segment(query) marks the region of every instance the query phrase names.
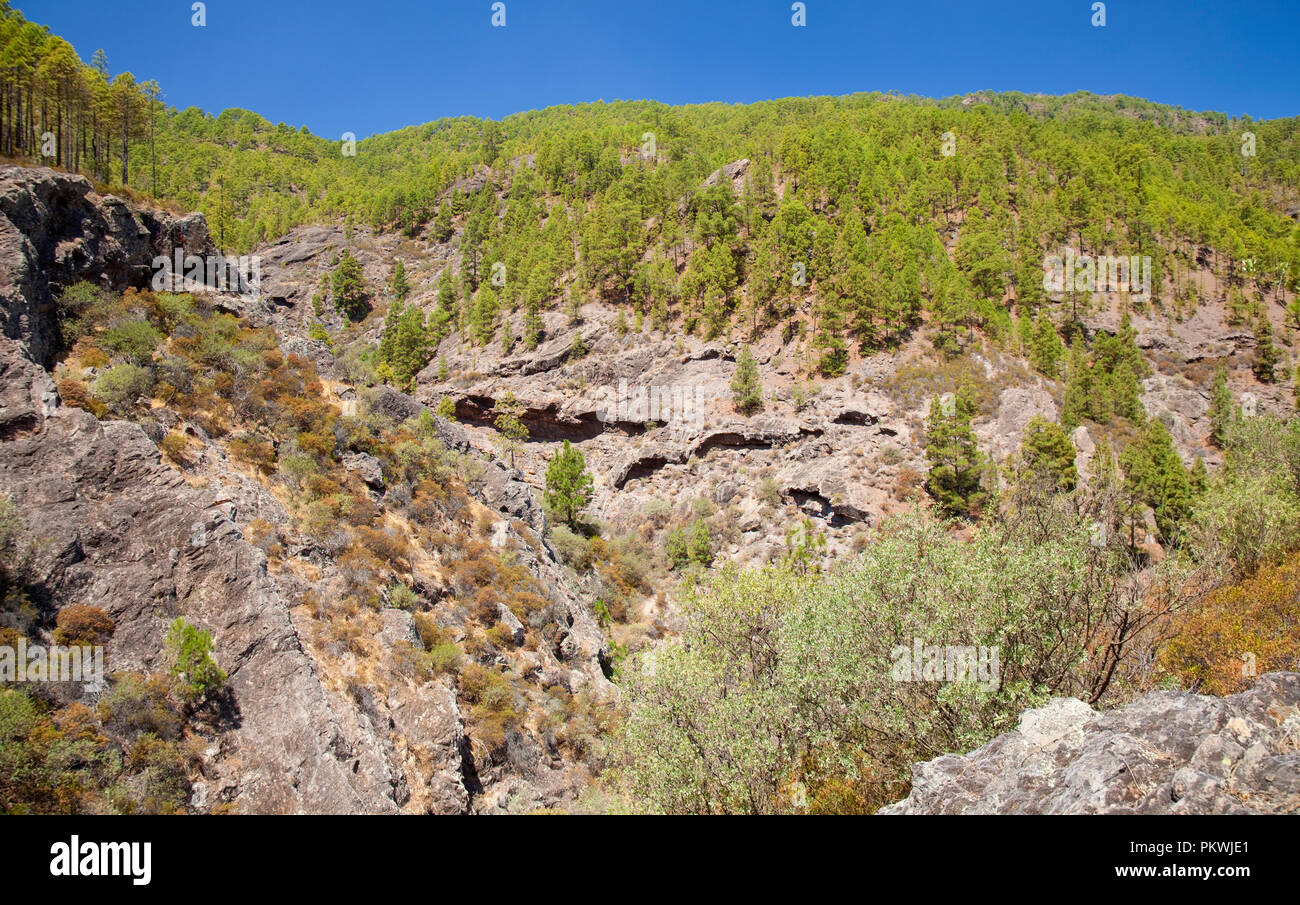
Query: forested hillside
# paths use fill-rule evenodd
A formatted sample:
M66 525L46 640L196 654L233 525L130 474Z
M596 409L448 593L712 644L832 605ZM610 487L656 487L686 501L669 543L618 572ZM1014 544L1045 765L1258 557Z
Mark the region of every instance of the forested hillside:
M571 285L628 303L643 315L716 334L733 317L757 329L782 323L803 291L790 277L797 263L816 292L818 340L827 370L839 367L844 343L886 344L927 311L950 330L1009 328L1007 297L1031 313L1041 300L1043 256L1068 245L1078 252L1152 256L1160 301L1194 306L1196 289L1184 283L1198 256L1209 255L1234 287L1268 291L1300 281L1300 239L1289 211L1300 205L1300 124L1295 119L1256 123L1174 109L1126 97L977 95L938 101L876 94L676 107L644 101L548 108L493 121L453 118L367 138L352 147L236 109L214 115L166 107L155 84L112 71L101 53L83 65L66 42L6 8L3 23L2 146L8 155L85 171L205 213L223 246L241 253L304 222L336 219L446 238L461 224L470 290L477 289L481 262L504 262L509 276L496 301L509 307L552 305ZM749 159L738 199L718 184L700 191L701 179L725 163ZM515 173L502 204L478 169L492 166L495 180ZM55 134L53 159L41 156L40 135Z
M538 809L869 812L907 795L913 762L979 746L1055 695L1110 709L1156 687L1229 694L1300 660L1300 425L1295 414L1300 278L1300 118L1257 122L1118 97L975 93L941 100L876 93L676 107L646 100L554 107L490 121L461 116L364 138L324 137L241 110L174 109L160 86L92 59L0 2L0 151L8 159L0 207L14 235L73 206L104 220L102 247L69 223L7 253L49 277L45 297L7 299L58 320L13 357L49 383L51 425L73 408L86 425L134 421L158 449L157 471L213 491L276 585L327 700L359 749L379 752L347 787L375 810L500 812ZM154 248L137 248L130 267L64 248L116 248L138 223L153 223L155 246L257 254L263 270L258 298L151 291L142 277ZM127 809L86 792L24 732L13 756L51 764L39 783L0 800L2 807ZM999 671L980 682L895 674L893 659L916 644L998 651ZM43 518L30 469L13 466L14 504L0 494L0 551L15 561L24 522ZM1049 284L1054 256L1151 261L1112 285ZM189 794L203 758L185 759L168 748L166 810L214 810ZM665 414L609 399L637 391L688 390L703 410ZM30 608L12 631L50 638L68 599ZM275 809L229 782L221 808ZM213 649L226 658L240 639L217 630ZM226 732L200 721L165 738ZM134 735L108 732L104 750L139 744ZM341 808L335 791L295 807ZM134 639L142 664L154 655L143 628Z

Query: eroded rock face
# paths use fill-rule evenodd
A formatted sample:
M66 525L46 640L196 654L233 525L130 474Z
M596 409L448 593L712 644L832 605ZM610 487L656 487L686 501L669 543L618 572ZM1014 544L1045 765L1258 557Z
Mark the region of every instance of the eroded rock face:
M153 257L177 245L198 254L211 247L202 219L143 211L94 193L88 180L51 171L0 167L0 494L13 497L28 540L36 540L37 595L47 621L62 606L85 603L107 610L117 626L105 652L107 670L162 670L167 624L177 616L213 634L216 660L229 673L229 693L220 721L202 729L208 742L192 792L190 809L272 813L464 813L560 804L574 795L573 765L524 736L509 739L509 761L478 775L452 677L415 681L399 671L404 650L420 644L409 612L383 610L375 662L321 656L318 618L307 603L318 586L284 569L268 573L266 555L243 536L252 518L285 527L289 516L270 490L229 463L225 450L192 425L199 488L161 461L155 442L167 427L180 427L173 412L157 408L150 432L134 423L99 420L81 409L62 406L48 370L59 344L53 299L59 288L85 278L115 290L148 286ZM540 535L545 519L525 483L497 462L470 490L500 518L497 534L521 547L515 554L560 604L554 650L538 653L536 666L560 687L611 689L602 672L607 649L601 630L549 551L515 532L513 519ZM412 398L384 388L366 393L368 410L400 422L425 410ZM377 497L386 491L377 461L359 454L352 462ZM329 574L334 564L309 542L291 544L288 553ZM439 431L449 448L471 450L457 426L439 421ZM417 590L433 599L443 591L436 576L417 576Z
M258 812L394 812L393 775L374 737L352 732L331 704L298 640L286 601L267 574L264 555L248 544L215 493L190 487L177 472L161 464L157 449L139 426L124 422L100 422L87 412L59 405L53 382L39 363L53 354L56 337L50 295L52 286L88 277L114 288L145 284L151 255L180 234L195 248L207 247L202 221L132 211L115 199L94 196L86 179L40 170L0 169L0 272L6 336L0 339L0 491L14 498L28 537L38 539L35 568L47 608L83 603L106 609L118 626L106 651L107 670L159 670L168 622L178 616L214 634L217 658L229 674L232 702L226 723L205 761L193 804L204 811L233 800L240 810Z
M913 767L913 790L907 799L880 810L881 814L1036 813L1069 814L1123 813L1214 814L1294 813L1300 810L1300 673L1273 673L1260 677L1247 692L1223 698L1172 692L1151 693L1119 709L1098 713L1078 699L1059 699L1023 714L1018 728L967 755L947 755Z
M46 168L0 167L0 316L5 336L20 341L30 357L38 363L47 364L56 350L57 330L49 307L55 290L85 278L114 290L146 286L152 274L152 261L159 255L171 257L178 247L185 254L205 255L213 251L204 218L199 213L181 217L135 209L114 196L98 196L88 179Z

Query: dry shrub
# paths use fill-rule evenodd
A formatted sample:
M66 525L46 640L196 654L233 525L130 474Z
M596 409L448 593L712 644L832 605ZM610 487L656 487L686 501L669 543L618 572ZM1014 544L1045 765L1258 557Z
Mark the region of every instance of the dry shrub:
M57 382L56 387L62 402L66 405L82 409L90 412L97 418L102 418L107 412L107 405L92 394L88 385L82 381L70 379L64 379Z
M275 470L276 462L276 452L273 443L248 434L243 434L232 438L228 442L228 448L230 453L236 460L252 466L265 474L269 474Z
M894 490L894 496L896 500L903 502L919 498L924 484L924 477L914 469L904 467L899 471Z
M408 572L411 550L405 540L383 531L357 525L354 530L356 539L367 548L380 560L396 572Z
M115 627L114 620L101 608L88 605L75 604L61 608L56 618L55 639L62 644L101 644L110 637Z
M189 442L183 433L173 431L166 434L159 443L159 450L170 460L178 464L188 464L187 451Z
M1179 621L1176 635L1166 644L1160 655L1160 664L1180 679L1183 685L1205 693L1222 696L1238 692L1252 684L1251 665L1258 676L1270 671L1296 669L1300 664L1300 552L1274 566L1262 567L1253 578L1215 590L1201 605L1185 613Z
M461 670L458 680L459 693L470 703L469 716L471 738L483 745L489 753L496 754L504 749L508 732L517 728L521 719L514 702L514 692L505 678L499 673L472 662Z

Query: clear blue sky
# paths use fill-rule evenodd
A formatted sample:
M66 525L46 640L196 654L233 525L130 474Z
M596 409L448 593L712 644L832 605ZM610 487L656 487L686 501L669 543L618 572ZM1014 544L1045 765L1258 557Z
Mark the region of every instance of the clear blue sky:
M1061 94L1080 89L1137 96L1194 109L1270 118L1300 114L1300 0L1113 0L1106 4L1106 28L1092 27L1092 0L952 0L806 0L807 26L792 27L790 0L506 0L506 27L491 27L491 0L208 0L206 29L191 27L191 0L13 0L26 16L70 40L83 59L104 47L113 73L124 70L160 81L169 104L215 111L238 106L333 139L350 130L359 137L456 114L492 117L574 101L651 98L670 103L710 101L745 102L778 97L880 90L939 97L985 89Z

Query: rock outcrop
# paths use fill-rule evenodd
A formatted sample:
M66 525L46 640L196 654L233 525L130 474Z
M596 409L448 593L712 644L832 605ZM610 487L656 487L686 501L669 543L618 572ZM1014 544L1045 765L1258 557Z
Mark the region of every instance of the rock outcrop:
M98 420L86 410L63 405L49 371L61 349L55 300L60 289L84 279L115 291L149 286L154 256L210 251L204 218L144 210L95 192L88 180L48 170L0 167L0 495L12 497L33 555L34 593L46 624L62 606L86 603L108 611L116 626L105 652L107 670L164 671L167 625L177 617L212 633L217 661L230 677L219 720L200 728L207 745L192 784L190 810L266 813L456 813L559 806L574 795L574 765L521 731L509 737L509 759L479 775L452 676L412 681L399 667L409 648L423 649L410 612L388 607L376 614L376 661L322 654L318 620L307 603L319 586L283 567L271 573L265 552L244 538L251 519L286 527L290 517L270 490L231 464L223 447L193 425L193 481L162 462L153 436L134 422ZM562 567L536 538L545 529L542 511L517 473L491 461L469 489L496 518L494 533L549 592L558 618L553 650L527 652L551 686L607 693L605 639L588 608L568 586ZM368 413L400 422L425 410L419 401L382 387L365 393ZM379 461L356 453L345 459L381 502L387 487ZM314 574L329 574L335 564L310 542L294 542L288 551ZM473 455L458 426L438 422L446 446ZM264 296L257 311L238 312L276 326L277 303ZM445 591L436 575L416 590L435 600ZM270 287L283 286L283 274L272 265ZM156 408L154 414L176 425L175 413Z
M394 779L374 738L349 733L327 698L293 628L288 605L267 575L263 553L249 545L212 492L190 487L178 473L162 464L157 449L137 424L99 421L86 411L60 405L52 380L41 365L57 350L51 290L79 279L92 279L114 289L147 285L150 259L178 240L195 250L208 245L203 219L133 211L115 198L94 195L87 180L46 170L0 169L0 292L7 327L0 348L0 492L12 496L30 537L38 539L35 568L46 607L88 603L106 610L118 626L105 654L109 671L159 668L168 622L178 616L215 634L218 659L229 673L232 698L229 726L209 751L196 791L203 810L238 799L239 809L257 812L395 812Z
M1154 692L1113 711L1097 712L1078 699L1058 699L1023 714L1018 728L965 755L948 755L914 766L913 790L907 799L880 810L881 814L1095 814L1102 813L1221 814L1294 813L1300 811L1300 673L1272 673L1259 677L1249 691L1223 698L1172 692Z
M199 213L179 218L160 212L134 208L114 195L97 196L89 179L42 168L0 167L0 319L5 337L21 342L31 360L48 365L57 347L57 325L50 308L56 290L85 278L113 290L148 286L155 256L172 256L177 248L185 254L206 255L213 251L204 218Z

